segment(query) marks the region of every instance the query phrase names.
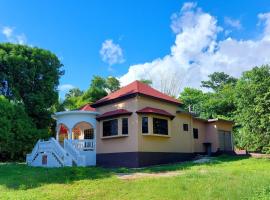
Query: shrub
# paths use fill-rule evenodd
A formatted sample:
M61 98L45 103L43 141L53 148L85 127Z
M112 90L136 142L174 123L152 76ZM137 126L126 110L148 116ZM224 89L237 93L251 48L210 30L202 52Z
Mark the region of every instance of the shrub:
M25 160L25 155L31 151L36 141L41 137L48 137L48 130L38 130L30 117L26 113L24 109L23 105L13 102L8 101L7 99L0 95L0 161L15 160Z

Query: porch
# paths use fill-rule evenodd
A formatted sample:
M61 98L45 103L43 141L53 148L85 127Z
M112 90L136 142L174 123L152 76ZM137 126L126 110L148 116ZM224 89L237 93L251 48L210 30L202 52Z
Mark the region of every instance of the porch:
M81 110L76 110L74 111L68 111L55 113L52 117L56 120L56 138L51 138L47 141L39 140L31 153L27 155L27 163L32 166L56 167L69 166L92 166L96 165L96 117L98 113L93 111Z

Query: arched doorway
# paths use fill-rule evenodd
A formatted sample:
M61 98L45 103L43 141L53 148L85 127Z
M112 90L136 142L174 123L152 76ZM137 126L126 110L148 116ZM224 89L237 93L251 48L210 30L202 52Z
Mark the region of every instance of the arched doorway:
M90 123L82 121L83 122L79 122L73 126L72 131L72 139L75 140L92 139L90 140L94 139L94 129L92 125Z
M77 149L80 149L86 151L90 150L94 150L95 146L95 141L94 143L95 135L94 129L93 127L90 123L83 121L82 121L75 124L72 129L72 142L74 146L76 146Z
M62 122L60 125L59 123L58 130L58 139L59 143L63 145L64 144L64 140L67 139L68 139L69 131L68 127L64 124Z

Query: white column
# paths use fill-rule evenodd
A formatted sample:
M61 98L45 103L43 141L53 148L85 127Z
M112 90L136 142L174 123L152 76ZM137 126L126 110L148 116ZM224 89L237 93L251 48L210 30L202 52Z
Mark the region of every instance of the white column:
M72 137L72 127L68 126L67 129L68 127L68 139L70 139L71 141Z
M59 124L57 124L56 129L56 140L59 141L59 133L60 129L61 125L60 127Z

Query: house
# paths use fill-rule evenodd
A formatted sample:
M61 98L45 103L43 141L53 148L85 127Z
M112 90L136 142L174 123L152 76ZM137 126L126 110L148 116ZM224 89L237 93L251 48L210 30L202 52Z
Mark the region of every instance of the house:
M96 165L111 167L137 167L175 162L190 160L198 154L213 154L221 152L233 152L233 147L232 130L233 122L221 119L211 119L207 120L198 118L189 112L183 111L181 102L167 95L162 93L139 81L135 81L99 100L91 105L88 104L76 110L55 113L53 117L57 122L56 139L52 138L47 141L38 141L31 154L27 155L27 164L35 166L86 166Z

